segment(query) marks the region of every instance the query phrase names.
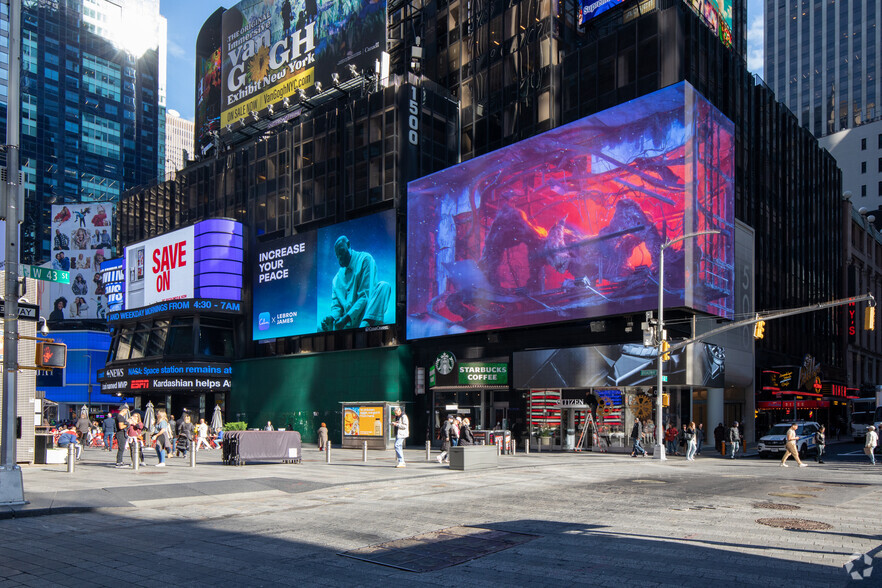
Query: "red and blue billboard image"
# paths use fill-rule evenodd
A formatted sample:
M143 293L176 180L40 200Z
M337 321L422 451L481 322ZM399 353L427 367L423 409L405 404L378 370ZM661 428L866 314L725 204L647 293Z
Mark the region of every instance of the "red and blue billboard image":
M684 307L730 319L734 309L734 124L684 81L667 88L409 183L407 215L407 338L412 339L582 319L655 309L658 303L659 254L663 245L690 233L711 230L721 233L674 241L664 252L665 307Z

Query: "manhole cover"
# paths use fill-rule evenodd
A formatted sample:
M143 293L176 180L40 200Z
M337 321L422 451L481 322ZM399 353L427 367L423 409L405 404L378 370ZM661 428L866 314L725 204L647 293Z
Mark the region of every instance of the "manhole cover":
M536 535L508 532L485 528L457 526L375 545L339 553L339 555L381 565L418 573L438 570L459 564L526 543L537 537Z
M780 510L791 511L795 510L799 510L801 507L794 505L778 503L764 502L754 503L752 507L760 509Z
M755 520L757 523L772 527L790 530L813 531L832 529L832 526L826 523L804 519L786 518L763 518Z
M773 492L768 495L772 496L791 498L812 498L817 496L813 494L796 493L789 492Z

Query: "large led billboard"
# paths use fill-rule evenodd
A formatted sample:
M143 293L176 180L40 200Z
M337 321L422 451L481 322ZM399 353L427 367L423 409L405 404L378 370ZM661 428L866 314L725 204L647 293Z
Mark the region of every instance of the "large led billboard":
M663 244L693 232L715 229L722 233L681 240L665 249L665 307L686 307L725 318L733 316L734 226L734 125L688 84L683 82L409 183L407 206L407 337L411 339L637 312L658 308L659 252Z
M206 155L212 144L211 132L220 132L221 82L222 75L221 58L221 32L223 8L218 8L205 22L197 37L196 44L196 62L195 127L195 142L198 155Z
M713 32L729 48L732 44L732 17L733 5L732 0L684 0L702 19ZM579 11L578 19L580 26L621 3L625 0L578 0Z
M386 29L386 0L352 0L345 2L334 0L244 0L222 14L222 83L221 127L248 119L252 112L262 113L266 108L296 94L299 89L309 90L319 81L331 88L331 74L347 75L348 66L353 65L360 71L373 71L375 61L385 49Z
M52 205L52 253L51 268L70 272L70 283L40 283L41 301L44 308L52 308L51 321L105 318L107 303L100 274L104 260L112 257L112 244L114 204L106 202L89 202L91 203Z
M241 300L243 265L243 240L241 223L227 219L209 219L187 227L125 247L125 309L130 310L169 301L197 299L204 299L207 303L213 300ZM214 305L192 307L214 310Z
M259 244L253 264L253 339L256 340L393 324L395 320L396 257L395 252L395 216L392 210L321 229Z

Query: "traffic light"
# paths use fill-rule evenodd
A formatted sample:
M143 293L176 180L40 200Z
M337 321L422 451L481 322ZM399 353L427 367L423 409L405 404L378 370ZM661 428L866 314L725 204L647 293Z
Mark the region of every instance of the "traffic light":
M765 321L761 320L755 324L754 337L756 339L762 339L764 336Z
M36 366L42 368L64 368L66 365L66 355L67 349L66 345L62 343L46 342L38 342L36 345Z
M662 396L662 406L665 407L669 407L670 405L670 395L667 393L663 393Z
M869 306L865 308L864 323L864 330L875 330L875 306Z
M669 354L670 344L666 341L662 341L661 345L662 355L662 361L670 361L670 352Z

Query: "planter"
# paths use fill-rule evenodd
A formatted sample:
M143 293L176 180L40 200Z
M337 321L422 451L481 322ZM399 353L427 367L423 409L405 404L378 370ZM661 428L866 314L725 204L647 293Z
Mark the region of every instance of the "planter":
M549 446L551 445L552 437L548 436L543 436L538 438L541 445L545 446Z

